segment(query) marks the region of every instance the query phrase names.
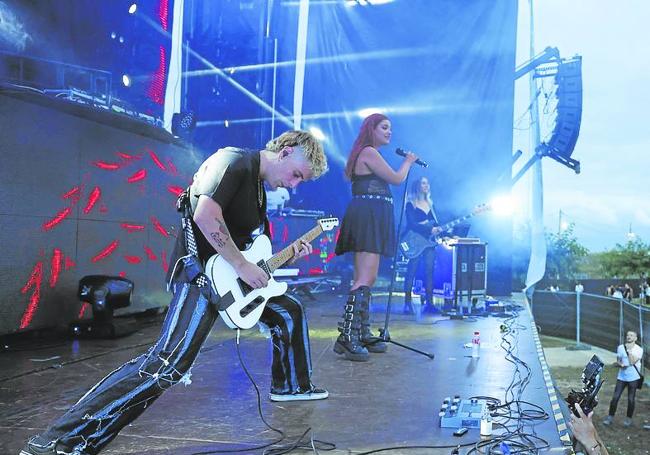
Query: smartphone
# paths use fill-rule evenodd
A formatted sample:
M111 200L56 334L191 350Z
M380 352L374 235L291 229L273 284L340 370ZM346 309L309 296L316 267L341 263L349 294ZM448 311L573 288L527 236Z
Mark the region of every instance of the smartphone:
M460 437L467 433L468 429L469 428L463 427L459 428L452 434L455 436Z

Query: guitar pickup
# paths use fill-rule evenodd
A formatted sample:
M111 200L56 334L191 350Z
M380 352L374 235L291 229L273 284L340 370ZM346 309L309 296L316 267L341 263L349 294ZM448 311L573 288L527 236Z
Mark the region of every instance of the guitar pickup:
M265 300L263 296L259 296L256 298L251 302L245 306L240 310L240 315L241 317L245 317L254 310L262 304L263 304Z

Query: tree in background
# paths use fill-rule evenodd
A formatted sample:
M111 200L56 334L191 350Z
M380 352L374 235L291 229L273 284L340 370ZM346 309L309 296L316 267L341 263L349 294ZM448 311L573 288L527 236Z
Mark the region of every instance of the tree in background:
M568 279L573 280L579 271L579 267L584 260L589 254L589 250L579 243L574 233L574 224L572 223L565 229L557 233L546 233L547 245L547 256L546 273L545 278L558 280L559 279Z
M640 239L636 239L627 242L625 245L618 244L611 250L594 255L596 262L600 264L600 269L605 277L610 278L644 278L650 270L650 244L646 244Z

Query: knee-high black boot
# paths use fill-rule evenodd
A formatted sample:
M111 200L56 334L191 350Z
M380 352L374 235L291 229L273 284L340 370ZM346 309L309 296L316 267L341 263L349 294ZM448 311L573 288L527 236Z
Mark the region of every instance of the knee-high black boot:
M370 329L370 320L369 322L370 314L369 309L370 301L372 297L370 288L366 286L362 286L357 290L362 290L362 297L359 302L361 325L361 343L369 352L376 353L382 353L387 351L387 344L379 337L373 335Z
M433 295L432 291L426 289L425 294L425 301L422 310L423 313L432 313L436 312L436 309L433 304Z
M369 356L368 350L362 344L360 339L361 325L361 321L359 303L362 299L363 292L361 288L350 292L348 296L343 315L343 321L339 323L338 329L340 333L333 347L335 353L345 355L346 360L357 361L367 361Z

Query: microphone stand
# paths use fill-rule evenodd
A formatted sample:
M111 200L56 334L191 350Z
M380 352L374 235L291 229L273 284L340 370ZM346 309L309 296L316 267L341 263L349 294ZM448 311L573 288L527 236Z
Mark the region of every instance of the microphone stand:
M405 179L406 186L402 198L400 209L400 214L397 232L397 240L395 246L395 250L392 262L392 272L390 284L384 325L383 329L379 328L380 337L382 341L394 344L403 348L423 355L433 360L435 355L392 340L389 331L389 325L391 313L391 304L394 284L395 282L397 256L399 251L399 237L402 225L406 199L406 194L408 190L408 182L410 174L410 168Z

